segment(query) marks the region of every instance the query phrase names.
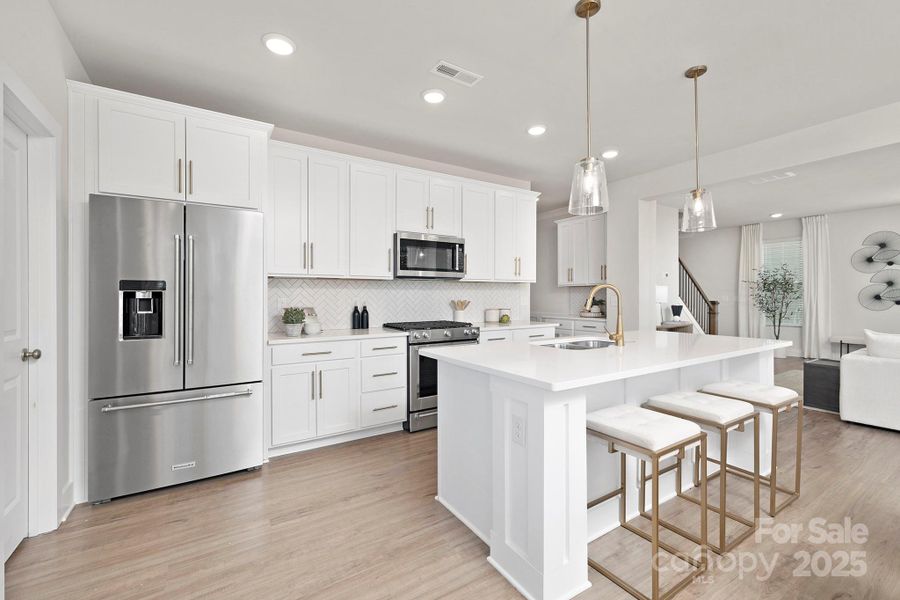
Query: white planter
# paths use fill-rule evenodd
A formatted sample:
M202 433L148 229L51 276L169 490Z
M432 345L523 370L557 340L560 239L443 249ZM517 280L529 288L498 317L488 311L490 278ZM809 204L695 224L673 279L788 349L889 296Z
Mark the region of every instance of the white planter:
M296 324L284 324L284 328L286 336L291 337L300 337L303 327L303 323L298 323Z
M322 332L321 324L318 321L307 321L304 325L304 333L308 335L316 335Z

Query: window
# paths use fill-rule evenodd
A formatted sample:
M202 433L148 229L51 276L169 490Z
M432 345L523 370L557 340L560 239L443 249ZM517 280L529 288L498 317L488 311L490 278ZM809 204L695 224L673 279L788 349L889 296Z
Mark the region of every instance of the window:
M764 242L764 267L768 269L778 268L785 265L795 274L800 282L802 290L803 274L802 240L785 240L781 241ZM792 313L789 318L785 318L783 325L794 326L803 326L803 311L802 300L798 300L792 307Z

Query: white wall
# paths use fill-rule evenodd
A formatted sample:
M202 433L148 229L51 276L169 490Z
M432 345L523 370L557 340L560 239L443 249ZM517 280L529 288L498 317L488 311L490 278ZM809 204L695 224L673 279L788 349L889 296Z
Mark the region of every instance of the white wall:
M655 285L667 286L668 290L668 305L673 304L678 297L679 291L678 237L679 233L678 209L666 206L657 205L656 233L655 272ZM671 318L671 309L666 306L664 314L666 319Z
M71 450L72 446L71 424L72 408L69 403L68 386L68 310L67 225L68 221L67 135L68 124L66 78L89 82L87 74L47 0L3 0L0 15L0 61L15 72L57 122L61 131L59 163L61 172L60 202L57 208L57 259L58 291L57 314L58 336L57 345L59 357L45 357L45 360L56 360L58 379L58 446L58 505L60 517L71 508L75 457Z
M868 284L870 276L856 271L850 264L850 256L862 246L863 239L872 232L883 230L900 231L900 204L894 206L835 213L829 215L832 275L831 298L833 335L861 336L864 328L900 333L900 306L886 311L871 311L861 306L858 300L858 292ZM720 300L720 332L724 335L737 335L737 312L738 266L740 243L740 227L731 227L700 234L683 234L680 239L680 255L711 299ZM801 219L788 219L763 223L763 241L773 241L802 238ZM801 355L802 327L784 326L781 338L795 342L789 351L790 355ZM767 327L768 336L773 337L771 327Z

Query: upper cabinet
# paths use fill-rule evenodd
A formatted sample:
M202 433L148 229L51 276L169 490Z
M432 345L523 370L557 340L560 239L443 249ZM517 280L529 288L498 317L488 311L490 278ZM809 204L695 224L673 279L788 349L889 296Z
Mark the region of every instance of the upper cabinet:
M536 278L536 197L532 194L527 194L498 191L495 196L494 217L494 279L504 281L521 281L534 282Z
M457 181L411 172L402 171L397 173L396 188L396 230L442 235L459 236L461 228L462 208L462 185Z
M494 279L494 191L489 188L464 184L462 188L462 236L465 240L465 281L489 281Z
M391 169L364 163L351 163L350 170L350 276L357 278L374 278L391 279L393 275L393 264L392 260L395 206L395 172Z
M605 281L606 277L606 214L587 217L565 219L557 222L558 240L557 271L559 287L592 285Z
M84 121L89 125L96 121L97 138L86 136L86 164L95 164L90 155L96 152L97 191L108 194L127 195L257 209L261 208L266 190L267 139L271 130L270 125L83 84L76 84L72 89L86 95Z

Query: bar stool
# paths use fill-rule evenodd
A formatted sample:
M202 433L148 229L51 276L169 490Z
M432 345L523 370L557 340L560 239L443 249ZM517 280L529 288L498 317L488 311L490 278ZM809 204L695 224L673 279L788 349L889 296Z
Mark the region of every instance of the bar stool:
M752 520L727 511L727 471L720 467L720 506L708 505L709 510L717 513L719 518L719 545L709 543L709 547L718 554L726 554L757 530L760 513L759 474L760 451L759 430L759 416L750 403L696 392L676 392L651 397L642 407L696 423L705 431L719 436L720 446L720 459L714 463L728 466L728 444L729 432L733 430L744 431L746 425L752 424L754 429L753 512ZM747 527L745 531L730 542L726 542L726 519L730 519ZM682 466L680 458L676 463L676 492L679 497L699 505L698 499L682 493ZM683 529L660 519L660 524L672 531L697 543L699 539ZM649 519L644 509L646 477L642 464L640 490L641 513ZM696 474L699 469L695 469L693 482L696 487L700 485ZM695 463L699 468L699 460Z
M587 432L607 442L608 453L620 453L620 487L588 503L588 508L618 497L620 526L651 543L651 572L652 596L648 597L590 557L587 564L639 600L666 600L682 590L707 569L706 463L703 459L700 477L702 482L700 503L702 507L698 542L700 546L700 560L691 557L659 539L659 464L662 459L674 456L683 460L685 450L699 444L701 457L706 457L707 435L695 423L631 405L621 405L587 413ZM626 514L626 454L638 458L643 466L646 461L651 462L653 487L652 494L651 534L647 533L627 523ZM660 548L693 566L693 571L661 594L657 559Z
M757 412L766 412L772 415L771 470L769 476L760 476L761 481L769 487L770 495L768 514L774 517L800 496L803 413L803 401L796 392L788 388L765 384L735 380L727 380L706 385L700 389L703 393L741 400L752 404ZM778 485L778 445L779 415L795 406L797 407L794 489L790 489ZM748 471L729 464L727 471L741 477L748 478L752 476ZM788 494L788 498L779 505L776 500L778 491Z

